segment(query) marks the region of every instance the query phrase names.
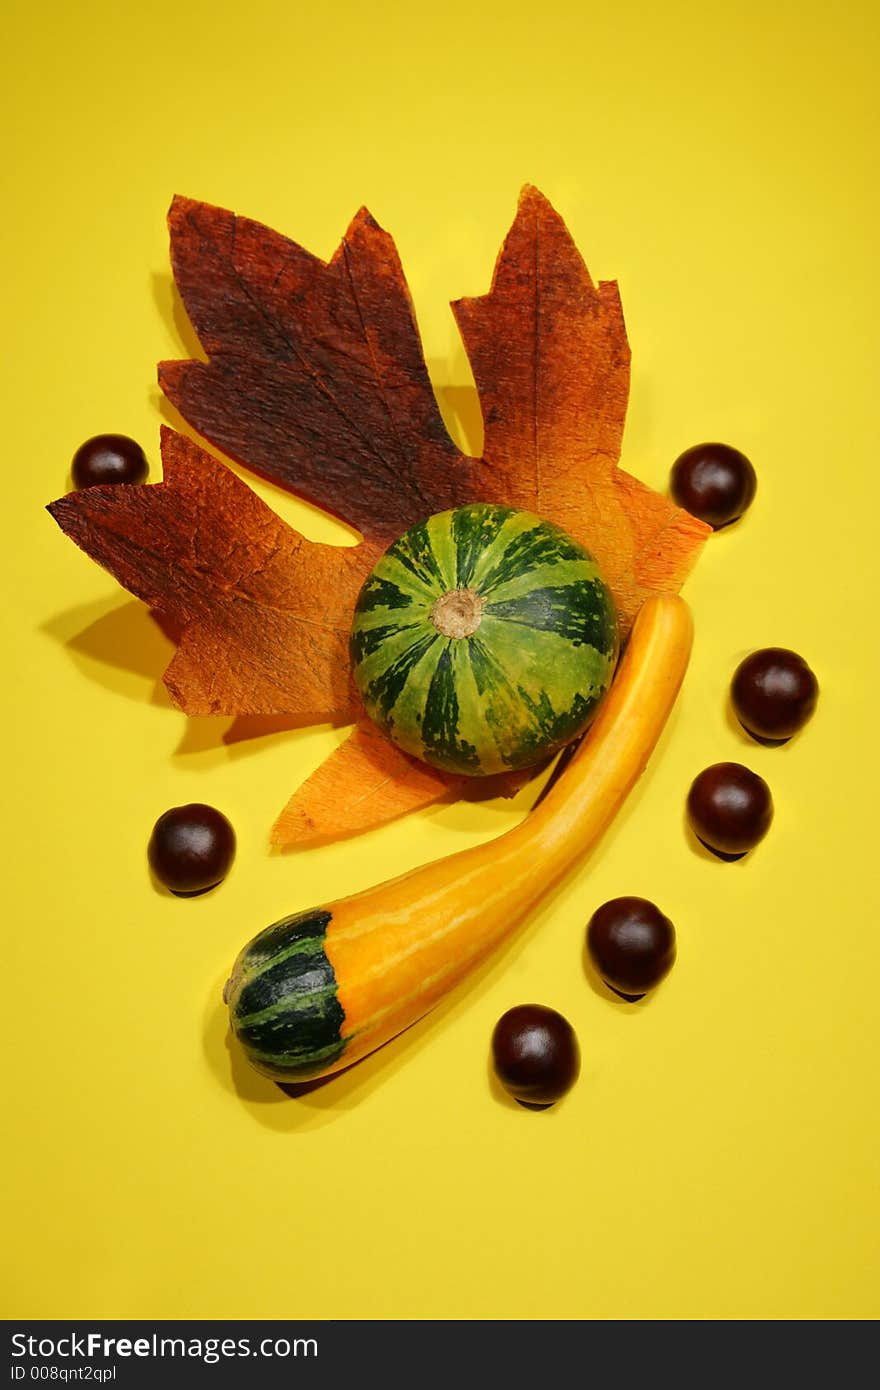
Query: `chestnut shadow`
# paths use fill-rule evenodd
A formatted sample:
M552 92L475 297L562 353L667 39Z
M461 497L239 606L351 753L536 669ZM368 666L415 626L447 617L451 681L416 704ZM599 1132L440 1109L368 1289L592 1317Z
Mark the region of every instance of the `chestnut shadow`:
M220 879L215 883L203 888L183 891L170 889L157 877L148 861L147 866L147 873L152 889L158 896L183 899L196 898L209 895L221 886L224 880Z
M487 1057L487 1075L489 1092L494 1102L509 1110L520 1111L527 1111L535 1113L555 1113L564 1104L566 1097L561 1097L559 1101L548 1103L536 1103L521 1101L512 1096L500 1082L496 1073L490 1048Z
M751 525L751 515L754 504L751 504L742 515L713 529L710 540L717 540L722 544L726 544L726 537L731 533L735 534Z
M685 838L689 848L697 857L717 863L734 864L746 859L754 851L746 851L735 854L729 854L711 849L695 833L690 823L685 803L682 813L682 821Z
M585 940L581 950L581 966L588 985L594 993L607 1002L613 1004L622 1014L642 1012L649 1007L656 991L652 990L640 995L626 995L610 986L601 978L594 967Z
M736 713L731 695L728 691L725 707L725 722L728 729L735 734L741 743L745 745L779 749L786 748L797 736L793 735L783 739L767 739L751 733L741 722ZM748 653L744 651L736 660L735 669Z

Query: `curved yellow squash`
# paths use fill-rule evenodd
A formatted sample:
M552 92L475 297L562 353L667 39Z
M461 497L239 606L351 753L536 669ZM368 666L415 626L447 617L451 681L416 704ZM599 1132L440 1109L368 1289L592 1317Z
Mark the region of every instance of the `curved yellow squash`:
M255 937L238 956L225 992L233 1028L254 1067L279 1080L298 1081L333 1073L381 1046L427 1012L521 922L538 900L596 843L644 769L674 703L686 669L692 643L692 623L686 603L675 595L650 598L639 613L612 685L596 719L560 778L522 823L496 839L422 867L356 895L282 920Z

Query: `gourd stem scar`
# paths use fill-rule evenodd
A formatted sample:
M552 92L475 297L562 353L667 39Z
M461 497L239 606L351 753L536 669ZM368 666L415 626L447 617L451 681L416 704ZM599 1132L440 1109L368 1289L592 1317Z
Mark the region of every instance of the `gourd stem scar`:
M442 635L457 639L472 636L478 629L482 621L483 599L475 590L469 588L450 590L435 601L431 611L430 617L433 624Z

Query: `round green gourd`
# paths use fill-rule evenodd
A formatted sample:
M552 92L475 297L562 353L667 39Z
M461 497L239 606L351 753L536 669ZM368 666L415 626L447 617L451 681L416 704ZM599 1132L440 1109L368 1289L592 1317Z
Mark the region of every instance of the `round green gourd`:
M350 645L353 675L369 715L400 748L452 774L484 775L527 767L560 749L588 727L611 680L618 651L618 629L613 600L591 555L564 531L532 513L489 504L476 504L438 514L408 531L389 547L367 578L356 605Z

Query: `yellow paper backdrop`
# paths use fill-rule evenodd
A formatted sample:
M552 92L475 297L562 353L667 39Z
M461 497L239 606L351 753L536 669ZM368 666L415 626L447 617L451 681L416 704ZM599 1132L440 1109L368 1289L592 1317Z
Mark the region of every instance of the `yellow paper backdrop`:
M876 752L877 384L876 5L583 3L307 6L278 0L125 6L20 5L7 21L3 88L3 435L4 869L5 1177L6 1317L866 1318L878 1316ZM564 215L596 278L618 278L634 356L623 465L659 489L682 448L715 436L748 452L761 480L751 515L710 542L687 590L698 632L685 692L648 774L596 854L451 1005L342 1078L294 1102L230 1055L219 993L227 968L243 940L277 917L490 837L522 816L526 801L438 808L343 845L271 857L267 829L289 794L343 737L328 727L225 743L229 720L187 720L171 708L159 680L171 650L142 608L60 534L42 506L68 489L69 458L87 435L116 429L142 440L159 477L157 359L188 355L191 333L174 310L163 215L175 191L245 211L328 257L361 202L398 240L437 392L455 437L480 446L472 383L447 300L484 291L523 182L536 182ZM656 996L635 1009L616 1002L584 974L583 925L598 904L621 893L652 897L678 924L679 962ZM572 1019L584 1051L581 1081L562 1105L534 1115L506 1100L489 1079L488 1037L504 1009L527 1000L552 1004ZM739 658L765 643L794 646L818 671L822 698L813 724L781 751L749 743L726 712L726 685ZM684 832L683 799L696 771L719 759L742 760L769 780L778 808L770 836L752 856L728 867L698 850ZM144 849L153 821L166 807L196 798L224 808L240 835L236 866L220 890L190 902L161 895L149 880ZM261 484L281 513L315 538L349 540L343 528Z

